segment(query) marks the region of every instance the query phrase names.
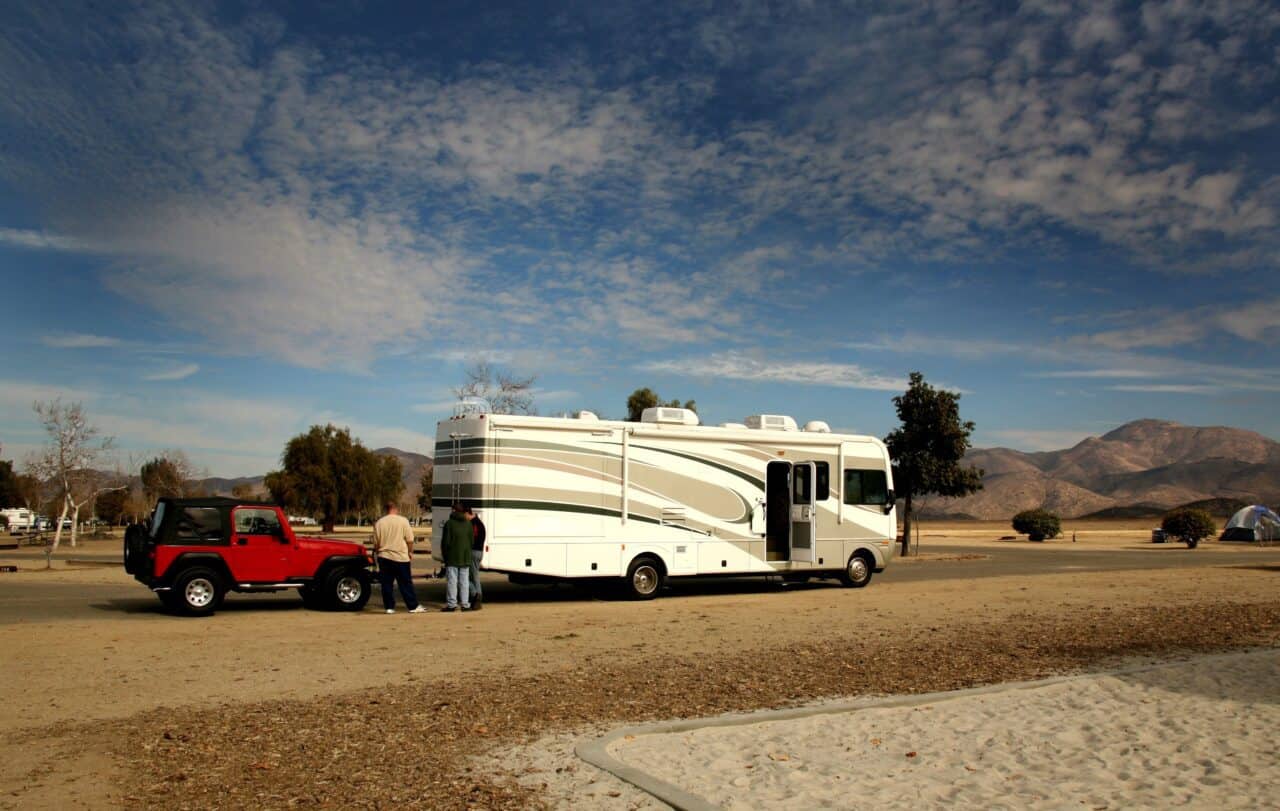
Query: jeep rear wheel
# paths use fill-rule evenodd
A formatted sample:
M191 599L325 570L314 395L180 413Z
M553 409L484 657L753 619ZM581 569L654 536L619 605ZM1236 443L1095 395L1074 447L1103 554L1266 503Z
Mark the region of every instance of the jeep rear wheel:
M360 568L344 568L332 572L326 579L322 594L326 605L333 610L360 611L370 599L372 588L372 580L368 571Z
M172 589L164 594L164 601L169 607L190 615L210 615L219 607L225 594L225 588L219 575L213 570L202 567L193 567L182 572L174 579Z

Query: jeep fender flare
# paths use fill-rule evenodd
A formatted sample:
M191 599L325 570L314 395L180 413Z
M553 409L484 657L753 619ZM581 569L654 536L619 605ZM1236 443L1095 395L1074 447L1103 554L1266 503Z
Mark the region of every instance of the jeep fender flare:
M152 590L168 589L181 571L192 566L201 566L209 568L216 572L222 578L224 588L229 591L235 587L236 582L228 568L224 558L220 554L213 552L187 552L176 557L162 575L158 579Z
M364 554L342 554L332 556L324 560L310 579L311 583L317 586L321 585L332 571L339 568L355 567L367 570L372 573L372 568Z

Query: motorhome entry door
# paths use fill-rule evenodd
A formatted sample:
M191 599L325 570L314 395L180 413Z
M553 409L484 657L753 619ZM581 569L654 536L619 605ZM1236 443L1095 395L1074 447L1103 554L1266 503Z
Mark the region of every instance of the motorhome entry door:
M815 561L816 519L817 465L813 462L799 462L792 465L790 495L791 511L790 531L791 537L790 560L811 563Z
M791 462L776 460L768 463L766 471L765 517L766 559L770 561L784 561L789 559L791 523L790 516Z

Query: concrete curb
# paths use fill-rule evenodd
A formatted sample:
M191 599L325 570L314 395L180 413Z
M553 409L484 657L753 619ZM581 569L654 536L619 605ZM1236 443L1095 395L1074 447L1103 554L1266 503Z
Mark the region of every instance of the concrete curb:
M613 757L608 750L612 744L626 737L685 732L709 728L738 726L768 722L801 719L819 715L847 713L870 708L895 708L942 702L965 697L1039 688L1093 678L1131 675L1153 671L1190 661L1205 662L1222 661L1274 649L1270 648L1248 648L1228 653L1166 660L1156 663L1021 682L1010 682L945 692L898 696L872 697L835 702L826 705L730 714L716 717L651 723L617 729L601 737L581 742L575 746L575 754L582 760L613 775L681 811L717 811L719 807L702 798Z

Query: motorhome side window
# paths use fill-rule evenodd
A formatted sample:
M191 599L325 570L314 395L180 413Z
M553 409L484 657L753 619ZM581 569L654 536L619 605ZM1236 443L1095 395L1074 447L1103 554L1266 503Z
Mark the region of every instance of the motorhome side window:
M809 503L812 484L809 475L809 470L808 466L798 465L792 471L792 502L796 504Z
M887 479L884 470L850 469L845 469L844 503L852 505L875 505L882 506L887 503Z
M178 542L189 541L209 543L215 543L223 541L220 510L213 508L187 507L178 518L175 535Z
M792 480L792 503L808 503L811 491L817 503L825 501L830 497L830 467L828 462L814 462L815 480L811 482L808 468L802 465L798 465L793 469Z
M830 498L830 467L828 462L816 462L816 479L815 483L816 499L817 502L823 502Z

